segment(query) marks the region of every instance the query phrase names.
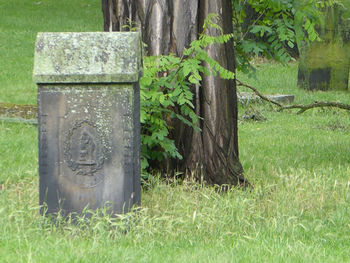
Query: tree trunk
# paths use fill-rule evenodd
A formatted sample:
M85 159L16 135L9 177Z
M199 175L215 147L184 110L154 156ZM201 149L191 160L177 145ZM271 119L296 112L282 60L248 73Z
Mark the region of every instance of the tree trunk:
M224 80L216 76L204 76L200 87L192 87L196 97L194 102L196 113L203 118L199 124L203 132L195 132L190 128L183 125L176 124L173 133L177 146L184 159L168 162L170 170L182 170L198 179L202 179L211 184L227 184L234 185L247 183L243 176L243 170L239 161L237 127L237 104L236 85L235 81ZM130 25L131 20L141 29L143 40L147 45L147 51L149 55L157 55L173 53L181 57L184 48L188 47L191 42L196 39L202 28L204 20L209 13L217 13L220 17L219 24L224 30L224 34L233 32L232 17L232 5L231 0L139 0L102 0L102 7L104 15L105 31L116 30L128 30L122 25ZM208 54L226 68L235 72L235 61L233 43L230 42L224 45L215 44L207 48ZM220 34L216 29L210 29L208 33L214 36ZM113 14L114 18L109 14Z

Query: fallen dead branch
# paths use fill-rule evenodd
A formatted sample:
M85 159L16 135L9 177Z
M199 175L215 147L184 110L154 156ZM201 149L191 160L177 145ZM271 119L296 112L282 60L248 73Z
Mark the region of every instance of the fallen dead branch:
M242 86L248 88L253 91L256 95L262 99L271 103L281 108L285 107L281 104L275 101L270 99L264 95L260 93L257 89L247 84L245 84L238 80L236 80L237 86Z
M236 80L237 86L240 86L245 87L251 90L259 97L263 100L264 100L277 106L278 106L281 111L286 110L294 109L298 109L300 110L296 113L299 114L303 113L306 111L310 109L315 108L332 107L346 110L350 110L350 105L348 104L341 103L337 102L320 102L316 101L313 103L304 105L298 104L286 105L286 106L279 103L269 98L262 94L255 88L238 80Z
M336 102L321 102L315 101L314 103L305 105L297 105L299 104L283 106L282 110L287 109L300 109L297 114L300 114L306 111L307 110L314 108L323 107L333 107L342 109L346 110L350 110L350 105Z

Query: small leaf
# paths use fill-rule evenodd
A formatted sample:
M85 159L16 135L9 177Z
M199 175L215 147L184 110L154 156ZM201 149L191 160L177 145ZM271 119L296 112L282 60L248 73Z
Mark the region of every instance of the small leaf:
M140 84L144 86L150 86L152 83L152 78L147 76L143 76L140 80Z

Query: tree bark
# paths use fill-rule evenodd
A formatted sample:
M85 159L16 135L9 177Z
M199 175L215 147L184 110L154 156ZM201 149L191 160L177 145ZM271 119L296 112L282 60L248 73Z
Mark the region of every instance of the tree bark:
M177 146L184 159L168 162L168 170L181 170L194 177L212 184L247 185L243 175L243 169L239 161L237 126L237 104L236 85L235 81L224 80L216 76L204 76L200 87L193 87L195 98L194 102L196 113L204 119L198 124L203 132L195 132L190 128L178 123L174 127L173 135ZM171 53L181 57L183 49L198 37L198 31L202 31L202 27L205 19L209 13L219 14L220 18L218 23L223 29L225 34L233 32L232 17L232 5L231 0L126 0L102 0L102 6L104 17L105 31L116 30L127 30L123 25L129 25L132 20L141 31L143 39L147 46L146 48L148 55L165 55ZM207 48L208 54L226 68L235 72L235 61L233 43L230 42L224 45L215 44ZM208 33L214 36L220 35L218 30L210 29ZM113 14L114 19L109 15Z

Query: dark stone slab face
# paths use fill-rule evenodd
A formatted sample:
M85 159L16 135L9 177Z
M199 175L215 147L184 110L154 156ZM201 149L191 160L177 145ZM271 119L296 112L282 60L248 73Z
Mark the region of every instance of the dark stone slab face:
M93 209L109 206L113 213L122 213L130 210L133 205L140 203L140 135L138 87L133 85L121 84L106 86L102 85L46 86L39 86L38 102L39 108L39 148L40 204L47 204L49 213L61 211L65 214L72 212L81 212L86 207Z

